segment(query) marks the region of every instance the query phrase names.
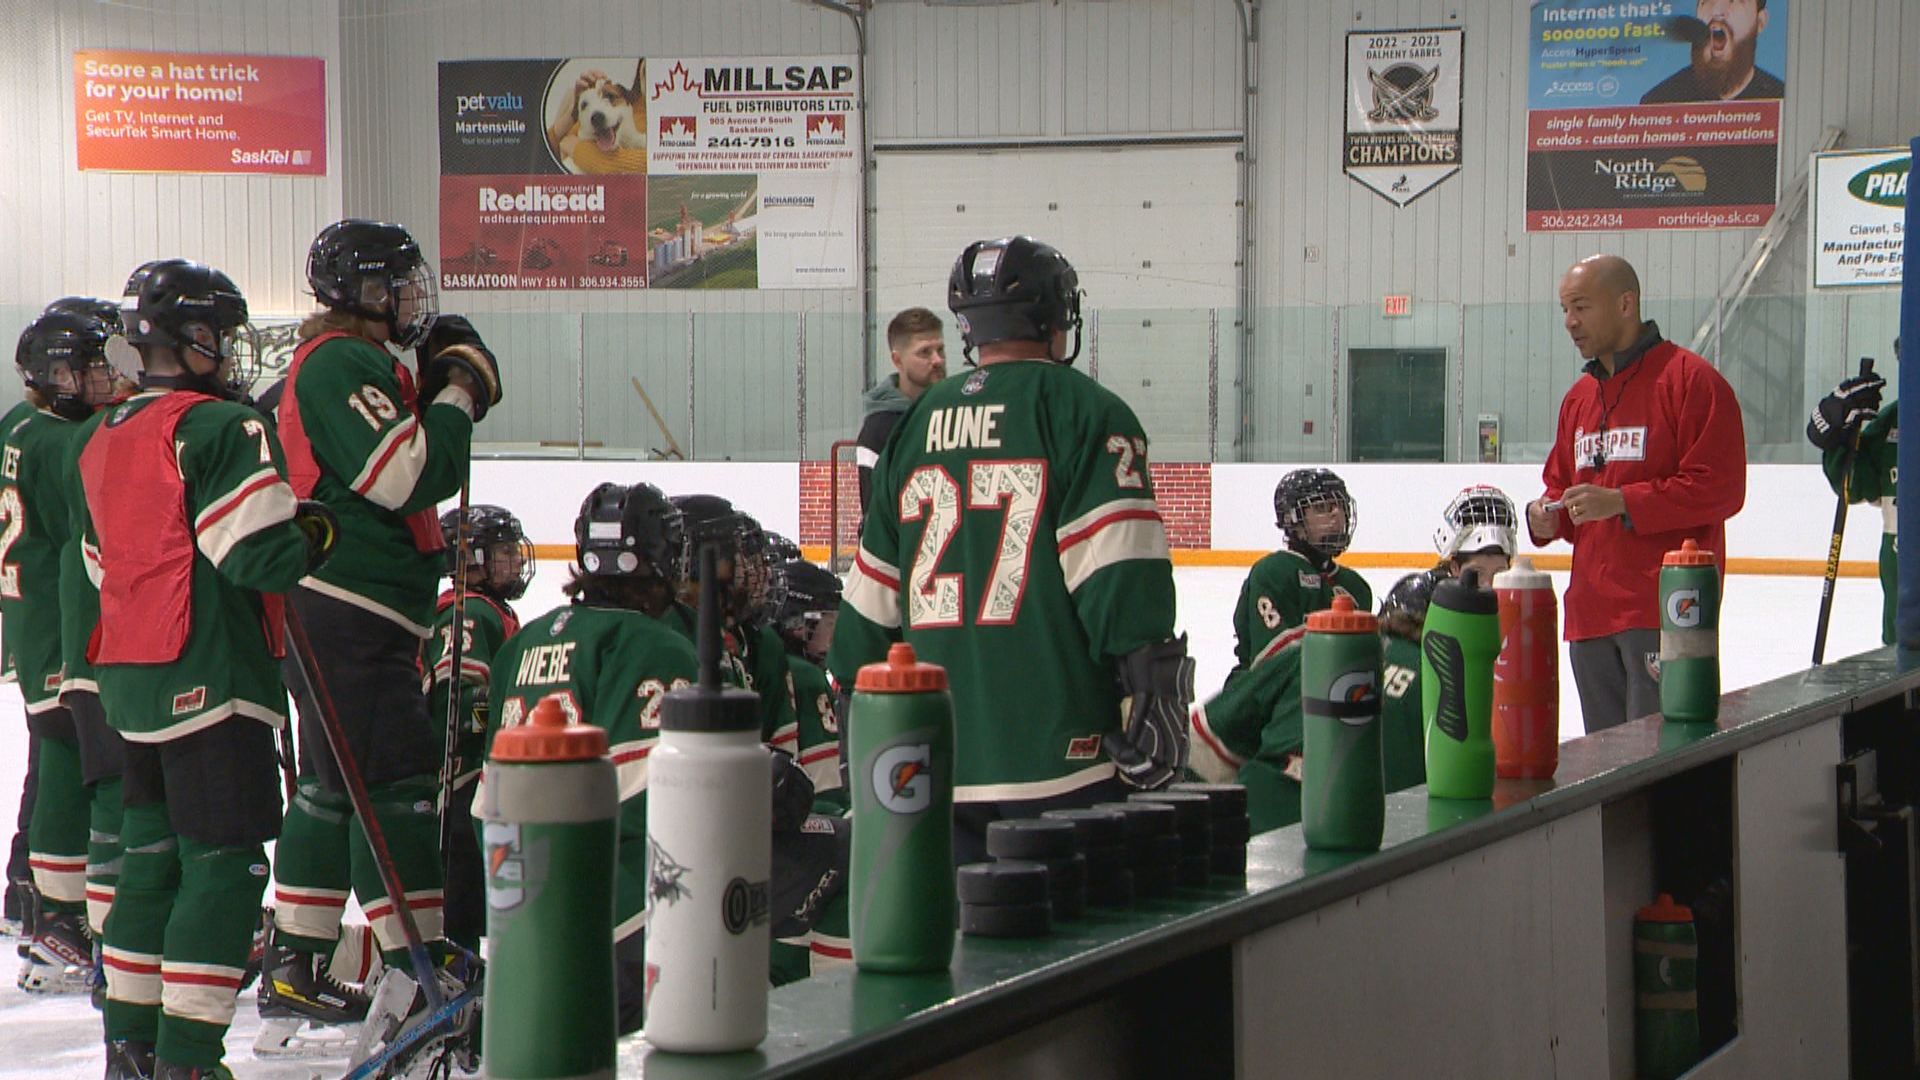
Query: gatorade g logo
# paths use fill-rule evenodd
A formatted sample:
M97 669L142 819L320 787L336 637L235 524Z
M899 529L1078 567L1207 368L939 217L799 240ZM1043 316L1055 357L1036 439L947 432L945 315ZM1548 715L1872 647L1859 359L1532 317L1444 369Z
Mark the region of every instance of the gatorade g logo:
M1329 700L1350 707L1352 711L1343 710L1339 717L1341 722L1350 726L1363 727L1373 720L1378 710L1377 679L1374 671L1369 670L1346 672L1334 680L1329 689Z
M1701 608L1699 592L1696 588L1672 591L1666 602L1666 616L1672 626L1679 629L1691 629L1700 627L1701 617Z
M1438 698L1433 722L1436 729L1456 742L1465 742L1468 736L1468 721L1465 700L1464 653L1458 640L1448 634L1429 632L1423 637L1422 648L1425 659L1432 669L1438 685Z
M914 814L926 810L932 802L931 754L929 743L892 745L875 756L871 779L876 798L885 809L897 814Z

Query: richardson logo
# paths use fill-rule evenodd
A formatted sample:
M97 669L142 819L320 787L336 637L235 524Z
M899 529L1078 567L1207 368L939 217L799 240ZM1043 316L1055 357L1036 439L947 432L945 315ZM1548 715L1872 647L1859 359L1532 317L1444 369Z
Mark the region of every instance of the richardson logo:
M779 195L770 194L761 196L762 208L789 208L812 209L817 205L815 196L808 194L787 194Z
M1434 86L1440 74L1440 66L1426 70L1411 63L1393 65L1383 72L1367 71L1372 88L1373 107L1367 114L1368 122L1412 125L1430 122L1438 118L1440 113L1432 106Z
M896 814L912 814L922 812L930 806L933 794L930 744L921 743L891 746L876 755L872 769L871 779L876 798L884 808Z
M846 141L846 122L844 114L834 113L816 113L807 115L806 126L806 140L809 144L824 145L844 145Z
M175 695L172 700L171 715L180 716L200 711L205 707L207 694L206 686L197 686L188 691Z
M525 106L521 96L513 93L491 94L482 93L456 96L456 116L464 116L473 113L488 115L501 113L522 111Z
M1597 159L1594 164L1596 175L1611 179L1615 191L1641 195L1697 194L1707 191L1708 181L1706 170L1694 158L1677 156L1657 162L1647 157L1631 159Z
M552 190L535 184L519 191L504 191L484 186L477 191L480 212L567 212L604 211L606 207L605 187L597 185L590 189Z
M1883 207L1904 208L1911 162L1909 157L1883 163L1862 171L1854 176L1847 185L1848 192L1858 200Z
M697 141L697 118L692 116L676 115L662 115L658 117L657 130L657 142L659 146L680 147L694 147Z

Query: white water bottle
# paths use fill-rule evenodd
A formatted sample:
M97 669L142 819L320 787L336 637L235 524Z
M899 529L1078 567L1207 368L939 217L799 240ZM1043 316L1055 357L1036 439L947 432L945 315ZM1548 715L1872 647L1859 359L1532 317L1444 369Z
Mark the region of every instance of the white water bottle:
M661 1050L691 1053L724 1053L753 1049L767 1034L769 971L771 820L770 753L760 740L758 695L719 686L717 598L709 595L715 579L709 547L703 554L699 686L670 692L663 702L660 739L650 755L648 786L648 876L646 1039Z

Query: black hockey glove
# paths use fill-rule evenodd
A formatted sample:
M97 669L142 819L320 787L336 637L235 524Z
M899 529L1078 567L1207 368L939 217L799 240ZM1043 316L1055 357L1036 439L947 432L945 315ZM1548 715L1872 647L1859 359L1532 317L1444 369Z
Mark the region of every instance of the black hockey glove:
M476 422L484 418L488 410L502 399L496 359L472 325L463 315L449 314L437 318L425 341L415 352L421 379L418 398L423 411L448 383L450 371L463 371L479 393L474 404Z
M815 791L811 778L787 752L775 750L771 754L772 810L772 827L775 834L797 832L810 814Z
M1869 374L1848 378L1819 402L1812 414L1807 429L1807 437L1816 447L1824 451L1840 446L1850 441L1861 425L1873 418L1880 411L1886 379L1877 374Z
M1118 683L1123 697L1121 705L1122 733L1103 736L1104 749L1118 768L1121 779L1133 787L1151 791L1178 780L1188 761L1189 743L1188 710L1194 694L1194 664L1187 654L1187 638L1183 636L1142 647L1119 659Z
M336 516L324 503L312 500L302 500L297 505L293 521L307 540L309 550L306 569L309 574L321 567L328 559L338 539L338 524Z

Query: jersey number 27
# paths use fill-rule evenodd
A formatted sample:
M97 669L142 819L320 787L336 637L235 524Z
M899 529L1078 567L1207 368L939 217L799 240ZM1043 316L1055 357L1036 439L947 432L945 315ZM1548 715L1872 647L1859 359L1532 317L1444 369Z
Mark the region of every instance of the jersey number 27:
M1010 625L1015 621L1025 589L1035 527L1045 498L1047 470L1044 460L976 461L968 464L965 491L943 465L923 465L910 475L900 491L899 510L901 522L925 521L909 571L907 587L909 625L922 629L963 625L964 573L939 573L937 567L966 516L1002 510L998 547L974 621L975 626Z

